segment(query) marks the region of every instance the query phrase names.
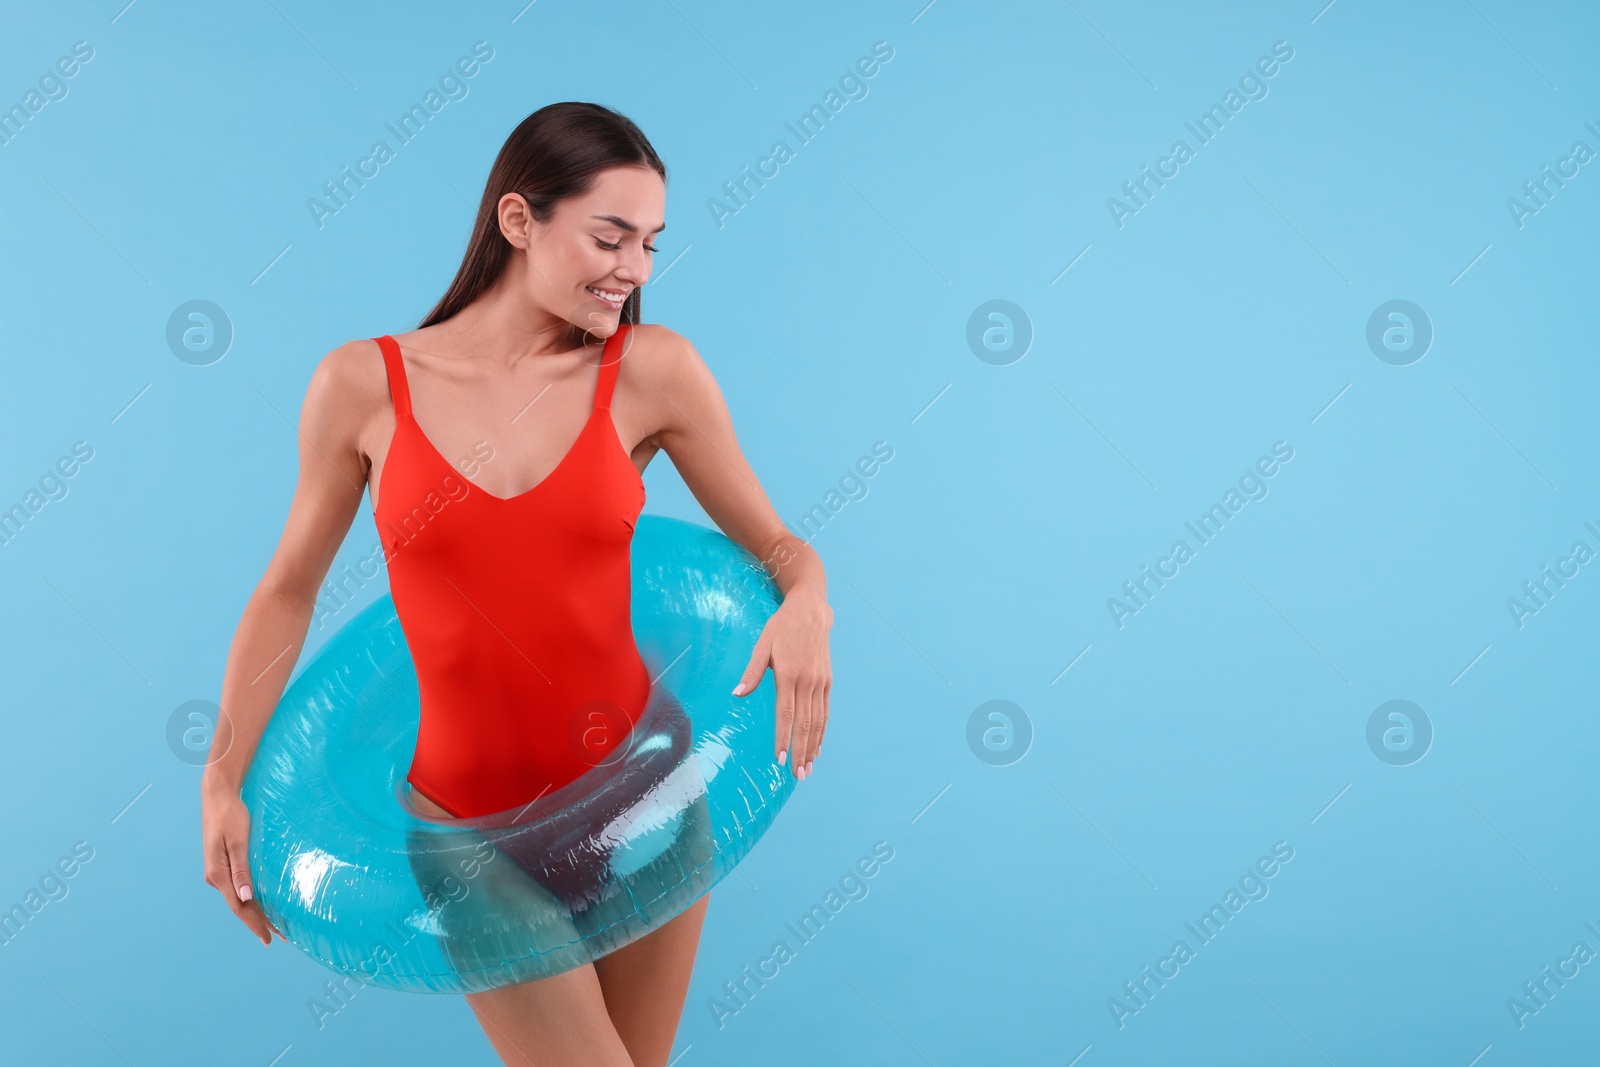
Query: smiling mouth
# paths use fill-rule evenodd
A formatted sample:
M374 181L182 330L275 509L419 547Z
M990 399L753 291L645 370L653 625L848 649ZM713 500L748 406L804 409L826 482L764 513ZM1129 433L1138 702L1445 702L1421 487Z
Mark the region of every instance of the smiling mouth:
M604 290L591 286L585 286L586 290L600 302L612 310L620 310L629 295L629 290Z

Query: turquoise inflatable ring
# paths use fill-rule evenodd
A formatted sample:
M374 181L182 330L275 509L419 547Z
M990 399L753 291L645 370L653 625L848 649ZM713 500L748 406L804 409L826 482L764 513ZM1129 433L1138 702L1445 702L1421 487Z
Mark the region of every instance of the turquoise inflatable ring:
M774 690L770 673L744 698L730 694L780 596L763 566L726 536L693 523L643 514L631 549L632 619L637 644L654 681L645 711L607 762L519 810L466 819L434 819L409 804L404 777L415 746L420 713L415 673L392 601L386 594L336 632L289 685L264 732L241 791L251 815L250 866L255 896L276 930L317 961L369 984L412 992L471 993L559 973L610 953L682 913L736 866L771 824L794 787L793 775L774 761Z

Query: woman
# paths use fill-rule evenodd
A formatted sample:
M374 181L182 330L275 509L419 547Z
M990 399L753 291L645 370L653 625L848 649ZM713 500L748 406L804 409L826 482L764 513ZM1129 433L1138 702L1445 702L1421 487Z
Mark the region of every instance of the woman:
M242 616L228 659L214 756L202 780L205 878L265 944L272 928L251 893L242 780L303 643L320 586L367 489L384 547L396 609L417 669L422 716L409 796L418 810L440 818L477 816L532 800L607 761L653 690L628 626L628 545L645 496L640 471L662 449L718 527L768 565L784 600L765 626L735 695L752 692L770 664L776 686L776 758L802 780L810 774L828 721L830 609L821 559L783 526L742 456L720 390L690 343L662 325L638 325L639 289L650 276L654 236L664 229L665 167L632 121L599 105L567 101L537 110L512 132L491 170L463 263L447 293L418 329L397 336L349 342L325 356L311 378L300 424L300 475L280 544ZM466 996L490 1041L507 1063L665 1065L684 1003L708 893L672 921L596 962L547 978Z

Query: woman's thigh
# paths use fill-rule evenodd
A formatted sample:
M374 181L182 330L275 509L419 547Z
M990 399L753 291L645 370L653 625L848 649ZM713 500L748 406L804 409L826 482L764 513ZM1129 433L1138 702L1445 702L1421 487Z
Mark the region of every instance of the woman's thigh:
M464 996L504 1063L521 1067L636 1067L612 1020L593 964L586 964L558 975Z
M637 1067L663 1067L667 1064L684 1005L709 898L708 892L677 916L650 933L595 961L591 966L597 974L611 1021Z
M709 897L706 893L685 911L648 934L597 960L549 977L466 995L466 1000L505 1064L563 1067L580 1064L601 1067L665 1067L681 1018Z

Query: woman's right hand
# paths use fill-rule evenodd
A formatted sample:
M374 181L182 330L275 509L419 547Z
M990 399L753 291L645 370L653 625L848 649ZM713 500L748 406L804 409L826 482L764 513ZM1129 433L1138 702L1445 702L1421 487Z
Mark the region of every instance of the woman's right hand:
M273 929L259 903L253 899L248 856L250 812L236 790L207 788L202 801L202 832L205 882L220 891L230 909L265 944L270 944Z

